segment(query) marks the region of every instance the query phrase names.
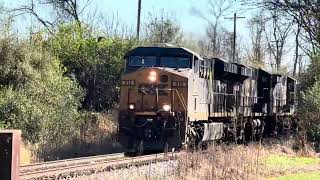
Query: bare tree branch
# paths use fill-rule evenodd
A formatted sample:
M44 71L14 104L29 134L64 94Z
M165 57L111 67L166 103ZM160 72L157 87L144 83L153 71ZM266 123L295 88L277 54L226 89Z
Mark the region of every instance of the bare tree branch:
M54 31L55 26L60 22L69 21L75 21L80 25L81 25L81 21L80 16L84 11L85 8L87 8L91 0L85 0L84 4L79 2L82 0L29 0L29 2L27 5L23 5L19 7L9 10L9 12L13 13L17 13L16 16L24 14L29 14L34 17L51 33L55 32ZM51 16L48 18L41 17L39 12L35 10L39 8L47 6L48 6L52 8L55 15Z
M296 19L296 23L299 23L302 28L305 32L301 32L301 36L304 36L304 39L308 40L309 44L310 42L312 51L320 48L320 38L318 37L320 26L320 1L318 0L263 0L259 1L249 0L242 0L242 4L259 8L265 8L263 9L273 10L276 8L279 12L286 13L287 15L292 17L292 19Z
M220 26L219 22L224 14L231 8L232 4L229 0L225 1L226 0L208 0L208 13L202 13L205 11L195 8L197 7L192 7L191 9L191 13L196 16L206 21L208 25L206 32L207 35L210 40L210 45L205 49L211 49L205 54L215 56L221 55L221 50L220 46L221 38L222 38L220 33L219 35L219 29L221 32L222 28L218 27ZM204 45L203 42L202 45Z
M278 12L276 8L272 10L270 10L270 15L272 16L267 19L270 23L271 20L271 27L270 29L264 28L265 36L266 38L269 51L272 55L275 61L275 68L278 72L280 70L282 58L284 57L282 56L288 52L284 50L287 38L288 37L290 33L292 28L293 22L287 22L287 19L285 19L285 15ZM270 35L266 32L271 29L271 35Z

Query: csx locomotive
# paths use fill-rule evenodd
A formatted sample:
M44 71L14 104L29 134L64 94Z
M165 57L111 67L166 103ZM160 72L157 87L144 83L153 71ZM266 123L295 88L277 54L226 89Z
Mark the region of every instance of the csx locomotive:
M286 121L293 116L295 103L295 87L296 81L291 77L278 74L272 74L260 68L252 68L239 63L231 63L219 58L206 58L186 48L172 46L166 44L150 47L136 47L125 54L126 66L121 78L121 85L120 102L118 122L119 126L118 135L120 143L129 150L133 152L140 152L146 150L161 150L193 146L206 142L217 140L228 140L245 141L260 137L264 134L270 134L281 130L284 126Z

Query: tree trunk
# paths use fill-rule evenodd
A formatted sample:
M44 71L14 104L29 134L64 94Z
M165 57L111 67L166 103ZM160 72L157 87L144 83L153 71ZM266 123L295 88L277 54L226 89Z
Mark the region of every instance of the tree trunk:
M296 42L295 47L295 57L293 71L293 77L297 76L296 75L296 70L298 62L299 56L299 39L300 29L300 25L298 22L298 27L297 32L295 38L295 44Z

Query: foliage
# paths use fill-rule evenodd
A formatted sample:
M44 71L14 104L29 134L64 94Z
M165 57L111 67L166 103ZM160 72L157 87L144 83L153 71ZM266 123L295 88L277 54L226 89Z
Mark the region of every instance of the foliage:
M87 128L95 125L92 117L87 115L97 111L111 110L118 101L120 75L124 66L123 56L125 52L132 48L136 43L134 39L107 38L99 37L99 33L84 24L70 23L60 25L54 33L41 31L30 36L27 41L21 39L7 31L0 38L0 128L13 128L22 129L24 140L37 145L34 150L39 157L52 160L58 158L77 155L70 153L61 154L66 147L71 147L76 144L83 154L93 150L83 149L81 144L97 144L93 142L84 142L89 131ZM111 136L112 132L104 132L108 135L101 137L106 147L108 143L114 145ZM108 145L108 152L120 147L112 147ZM96 136L103 134L100 130Z
M263 66L265 65L265 59L267 51L266 45L263 44L265 40L265 38L263 34L266 24L265 15L261 12L260 12L254 16L248 21L250 32L251 41L252 47L248 50L247 54L247 58L248 62L247 63L256 67Z
M52 143L57 146L61 145L78 133L79 127L82 123L78 110L82 96L82 92L75 82L69 78L64 76L65 70L58 59L40 46L35 42L28 43L23 41L19 41L15 36L1 37L0 42L0 122L8 128L17 128L22 130L24 139L32 143L48 144Z
M320 56L315 55L313 56L312 56L310 60L310 64L305 72L301 74L300 81L301 81L301 85L300 85L302 90L306 90L310 87L312 87L314 83L318 80L320 80Z
M182 36L180 26L176 24L172 17L170 17L162 12L163 13L159 15L161 16L154 16L150 14L149 15L149 19L144 28L145 29L146 41L149 43L168 43L179 44L181 41Z
M72 24L64 24L60 25L55 35L50 37L47 46L62 62L67 69L66 74L70 77L76 79L79 84L86 92L82 107L88 110L93 110L100 111L111 110L118 101L119 99L119 87L120 75L123 69L125 61L123 59L124 54L135 45L135 41L131 40L115 38L109 38L99 37L99 34L88 26L82 24L80 27L78 23Z
M290 16L294 18L295 22L296 23L300 24L303 29L304 29L305 33L303 33L304 39L307 39L307 42L311 44L314 48L319 48L320 46L320 39L318 38L319 34L319 26L320 18L319 14L320 6L318 6L318 2L313 0L297 0L287 1L269 0L265 0L267 1L263 1L263 6L269 9L273 9L277 8L277 11L281 12Z
M73 158L89 156L114 153L123 152L124 150L120 144L116 141L117 125L115 121L114 115L117 114L117 110L112 113L98 113L90 111L82 111L82 116L85 122L81 128L81 136L73 139L68 143L63 145L58 148L50 146L46 146L41 148L37 153L38 157L42 157L44 161L47 161L59 159Z
M298 113L300 119L302 120L298 123L300 123L300 127L302 128L302 132L307 133L311 139L315 140L320 138L320 86L320 82L316 81L314 85L308 90L303 95L303 99L300 105L299 104Z
M319 56L314 55L311 59L311 61L306 72L301 75L299 87L302 93L298 94L299 102L297 111L299 119L299 125L301 129L301 133L308 136L308 138L313 140L320 139L320 82L320 60Z

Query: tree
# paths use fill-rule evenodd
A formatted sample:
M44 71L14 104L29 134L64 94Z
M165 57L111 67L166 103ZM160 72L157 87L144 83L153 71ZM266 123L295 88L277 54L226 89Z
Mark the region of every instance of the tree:
M102 27L102 31L104 36L108 38L112 38L117 37L123 39L134 39L135 33L132 28L131 30L129 27L129 26L124 23L117 14L113 14L112 16L106 16L108 17L103 16L102 19L103 19L101 24L100 27Z
M263 32L265 28L266 21L264 16L261 12L255 16L251 19L249 21L249 25L251 38L252 50L248 54L249 61L253 64L264 65L265 53L264 41L264 37Z
M56 55L60 58L65 67L67 68L66 75L75 79L86 92L82 106L85 110L104 111L109 111L116 105L119 99L119 95L120 75L123 70L125 62L123 59L125 53L135 45L135 41L133 39L107 38L101 36L90 27L84 25L80 26L76 23L72 24L64 24L60 25L55 35L50 37L47 43L47 47Z
M295 78L296 74L297 66L299 62L299 59L301 62L301 56L299 54L299 48L300 44L299 43L299 39L301 28L300 24L298 23L297 22L297 26L295 34L295 56L294 60L293 75Z
M149 12L149 19L145 25L144 25L146 41L150 43L170 43L179 44L181 41L182 36L179 25L175 23L174 18L169 16L170 15L166 14L162 11L160 15L159 16L150 14Z
M319 124L320 118L320 82L316 81L312 87L303 93L302 99L298 108L298 113L300 121L298 121L300 130L299 132L301 137L299 138L304 141L302 145L305 143L307 138L312 141L319 142L320 138L320 122Z
M221 42L223 37L225 37L224 30L220 25L220 21L224 14L226 14L231 7L231 2L228 0L227 1L223 0L217 0L219 1L212 0L208 0L208 8L207 13L203 13L203 10L197 9L196 7L192 7L191 12L195 15L199 17L207 22L208 26L206 29L206 34L209 39L209 43L204 41L200 42L200 46L203 47L204 51L208 51L204 53L212 56L218 56L222 54L223 48L221 48Z
M65 69L57 58L47 51L42 46L42 39L32 40L31 44L25 41L21 41L15 36L0 37L0 124L4 124L8 128L14 128L21 129L25 141L33 143L38 143L41 145L59 147L69 141L79 133L79 128L83 121L78 110L83 95L82 91L75 82L69 78L64 76Z
M233 49L234 37L234 33L232 32L223 31L223 33L221 33L219 48L221 49L219 55L216 56L218 56L232 61L233 59ZM239 47L235 47L235 62L240 62L240 47L238 46ZM240 44L239 42L238 44Z
M10 9L9 12L15 12L19 14L19 15L24 14L29 14L33 17L47 29L50 33L54 33L54 29L59 23L76 21L80 26L81 24L81 19L80 17L84 10L89 4L90 0L35 0L29 0L29 3L16 8ZM42 17L41 14L38 9L51 7L52 11L50 14L50 18Z
M285 0L268 0L260 1L246 0L242 0L247 6L251 6L268 9L269 10L273 10L276 8L278 11L291 17L291 19L295 19L295 22L300 25L304 32L301 33L301 36L311 45L311 49L304 49L311 58L320 47L319 28L320 30L320 18L319 14L320 10L319 2L316 0L293 0L289 1Z
M283 55L287 53L287 51L285 51L285 45L288 37L291 31L292 25L292 21L288 21L288 19L286 19L284 14L279 13L276 8L269 12L271 17L267 18L271 24L270 25L271 29L264 28L264 30L268 46L268 49L271 55L273 56L275 63L274 62L276 72L277 71L279 71L281 66L281 62L283 57ZM268 32L269 30L270 34ZM273 62L272 65L273 67Z
M320 119L319 113L320 95L320 82L319 84L320 76L320 38L320 11L319 1L315 0L294 0L290 1L282 0L266 0L257 4L271 11L277 10L279 13L286 14L292 20L288 21L292 24L296 24L297 28L295 35L295 39L296 43L295 48L294 71L294 76L296 73L296 68L299 64L299 72L301 68L301 56L299 53L299 47L304 50L310 59L310 64L305 72L299 75L298 98L298 108L296 112L297 113L299 129L297 133L303 149L304 149L307 138L312 141L319 142L320 136L320 129L319 125ZM307 48L301 44L306 43L312 46L307 46Z
M265 2L268 7L272 6L272 5L277 7L283 11L290 14L293 17L297 20L297 24L298 22L303 28L307 34L306 38L308 38L311 43L312 43L314 47L312 48L319 48L320 42L319 35L320 23L320 19L319 15L320 9L319 2L316 0L305 0L283 1L274 1L273 0Z

